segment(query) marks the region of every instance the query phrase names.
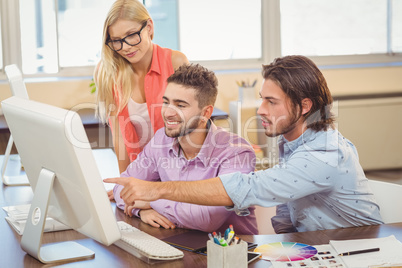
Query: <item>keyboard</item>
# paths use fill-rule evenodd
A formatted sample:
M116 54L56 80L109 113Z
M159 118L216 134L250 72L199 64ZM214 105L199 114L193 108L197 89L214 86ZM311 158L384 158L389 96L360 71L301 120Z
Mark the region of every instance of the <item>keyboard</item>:
M183 252L159 239L148 234L138 229L123 221L117 221L117 223L121 233L121 239L115 242L114 244L119 247L131 254L149 263L149 262L163 260L171 260L183 258L184 254Z

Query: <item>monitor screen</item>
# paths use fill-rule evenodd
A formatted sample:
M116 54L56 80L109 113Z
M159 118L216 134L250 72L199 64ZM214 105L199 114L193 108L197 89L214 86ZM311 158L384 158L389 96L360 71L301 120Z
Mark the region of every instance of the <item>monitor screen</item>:
M61 253L54 254L56 247L47 249L50 245L40 245L42 236L44 219L46 214L87 236L108 246L120 238L120 234L112 208L105 189L81 120L77 113L49 105L14 96L2 102L2 108L8 125L13 137L34 194L28 219L21 242L21 246L26 252L45 263L49 263L62 260L73 260L88 257L87 252L80 257L81 246L66 248L67 245L59 246ZM67 251L78 252L78 257L72 252L73 256L63 256ZM34 213L40 214L39 221L33 217Z

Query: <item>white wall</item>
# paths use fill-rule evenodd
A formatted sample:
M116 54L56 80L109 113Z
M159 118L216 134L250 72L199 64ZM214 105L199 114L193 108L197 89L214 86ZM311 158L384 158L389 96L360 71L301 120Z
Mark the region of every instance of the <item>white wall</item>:
M31 99L64 108L69 109L79 104L91 103L95 103L95 94L91 94L89 86L92 80L86 79L87 80L77 79L69 79L58 82L56 81L26 83L28 94ZM11 96L11 92L9 88L8 82L4 81L0 85L0 99L1 101Z
M333 96L345 96L364 94L374 94L381 93L398 92L402 93L402 67L385 67L381 68L368 68L342 69L322 70ZM253 73L238 73L218 74L219 84L219 93L216 106L228 112L229 101L237 100L238 96L238 90L236 82L240 80L248 81L253 81L257 78L256 91L256 97L258 97L258 92L262 83L262 79L261 72L257 72Z

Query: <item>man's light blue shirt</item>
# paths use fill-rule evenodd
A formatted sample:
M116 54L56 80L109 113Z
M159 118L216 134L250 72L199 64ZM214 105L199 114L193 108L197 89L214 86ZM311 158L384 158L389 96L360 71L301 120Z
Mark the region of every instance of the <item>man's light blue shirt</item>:
M377 224L383 223L380 216L379 209L359 161L357 151L354 145L340 134L337 130L331 129L327 131L314 131L308 128L297 140L287 141L282 135L279 139L279 164L272 168L247 174L236 173L219 176L226 191L233 202L235 211L242 212L250 206L258 205L265 207L278 206L277 216L273 217L273 224L275 229L281 231L289 231L294 227L298 231L307 231ZM286 226L286 217L290 225Z

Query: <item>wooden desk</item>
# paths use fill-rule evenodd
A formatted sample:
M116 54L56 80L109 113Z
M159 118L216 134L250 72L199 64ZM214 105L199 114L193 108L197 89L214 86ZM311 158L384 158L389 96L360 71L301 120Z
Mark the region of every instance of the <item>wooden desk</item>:
M103 267L174 267L206 267L206 258L205 256L189 252L185 252L185 256L182 260L163 262L159 264L149 265L114 245L107 247L73 230L47 233L43 234L43 243L47 243L71 240L74 240L95 252L95 258L78 262L63 264L63 267L94 267L98 268ZM47 266L28 255L21 249L20 244L21 236L17 234L5 220L6 213L1 208L0 213L0 252L3 254L0 262L0 267L47 267ZM8 187L1 184L0 191L0 207L12 205L23 204L29 203L33 195L31 188L27 186ZM172 230L158 229L143 223L137 218L126 217L120 209L116 209L114 203L112 204L117 220L124 220L136 227L159 238L164 238L187 231L183 229Z
M72 230L44 234L44 243L54 242L68 240L77 240L77 242L89 248L95 252L95 258L79 262L75 262L63 264L63 267L154 267L167 267L171 268L180 267L207 267L207 260L206 256L184 251L185 257L181 260L163 262L159 264L149 265L127 253L116 246L111 246L107 247ZM395 235L398 240L402 241L402 223L332 230L274 235L241 236L244 240L261 244L282 241L298 242L313 245L322 244L326 244L332 239L355 239L385 237L391 235ZM20 247L20 241L21 237L12 229L4 219L6 213L0 209L0 251L2 254L1 267L44 267L46 266L25 253ZM8 187L3 185L0 188L0 207L6 206L29 203L33 194L29 186ZM175 234L187 232L183 229L171 230L157 229L141 222L139 219L126 217L121 210L115 208L115 213L117 220L123 220L148 233L162 239ZM258 260L249 265L249 267L268 267L268 263L263 260Z
M166 267L173 268L178 267L182 268L189 267L207 267L207 260L206 256L184 251L184 258L180 260L164 262L152 265L146 263L127 253L114 245L107 247L73 230L45 233L43 237L43 243L49 243L70 240L74 240L95 252L95 258L83 261L63 264L63 267L94 267L98 268L103 267L155 267L153 268ZM1 207L15 205L26 204L31 202L33 195L31 188L28 186L16 186L8 187L0 183L0 249L1 254L0 267L48 267L32 257L28 255L21 249L20 244L21 236L16 233L5 220L6 212ZM276 235L267 235L241 236L246 241L261 244L283 241L298 242L312 245L327 244L332 239L356 239L385 237L391 235L395 235L398 240L402 241L402 223L342 229L311 232L295 233ZM123 220L140 229L158 238L162 239L177 234L186 232L185 229L168 230L155 228L143 223L137 218L132 218L128 217L112 203L115 214L117 220ZM117 162L113 152L109 149L95 150L94 155L103 177L112 177L118 175ZM269 264L263 260L259 260L250 264L249 267L269 267Z

